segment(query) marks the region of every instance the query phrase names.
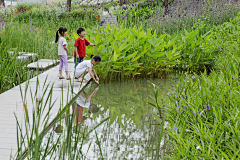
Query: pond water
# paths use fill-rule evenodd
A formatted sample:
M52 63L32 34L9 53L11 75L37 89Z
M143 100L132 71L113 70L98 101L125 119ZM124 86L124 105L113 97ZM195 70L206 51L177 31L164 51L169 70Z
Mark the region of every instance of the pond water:
M165 142L168 136L163 134L163 137L160 144L160 150L157 155L157 151L159 143L160 131L161 131L160 126L152 125L158 123L153 116L152 113L157 114L158 112L146 102L150 102L154 103L152 89L147 85L150 83L154 83L159 89L158 101L161 102L167 93L176 79L172 78L173 79L150 79L138 80L121 83L113 82L115 83L97 85L91 82L89 86L84 90L72 106L69 107L62 120L55 124L45 136L43 143L41 144L44 149L47 145L49 140L54 144L59 143L59 148L61 148L62 141L71 142L71 147L76 149L81 152L74 158L87 159L111 159L167 159L162 156L171 153L172 147ZM58 150L52 157L48 157L45 159L55 159L59 155ZM104 119L110 117L110 119L101 123ZM81 126L76 127L77 122L81 123ZM76 136L79 141L76 144L72 142L76 141ZM81 133L80 136L75 133Z

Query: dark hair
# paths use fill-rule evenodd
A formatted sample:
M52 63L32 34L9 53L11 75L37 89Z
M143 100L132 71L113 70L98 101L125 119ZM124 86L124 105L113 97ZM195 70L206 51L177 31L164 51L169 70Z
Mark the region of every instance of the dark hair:
M82 31L86 31L85 30L84 28L78 28L77 33L77 34L81 34Z
M56 38L55 43L57 43L59 38L59 37L58 33L62 34L61 35L68 30L67 29L67 28L62 26L62 27L59 28L56 33Z
M97 55L94 56L93 54L89 57L95 60L96 62L100 62L101 61L101 57Z
M91 104L88 111L89 114L93 113L93 114L98 112L99 111L99 107L98 109L97 105L93 104Z

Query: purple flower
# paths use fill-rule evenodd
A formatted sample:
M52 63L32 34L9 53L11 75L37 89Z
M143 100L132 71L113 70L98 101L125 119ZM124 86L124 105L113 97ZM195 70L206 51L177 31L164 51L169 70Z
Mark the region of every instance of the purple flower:
M2 20L2 26L6 25L5 24L4 20L3 22Z
M29 22L29 25L31 25L31 22Z
M167 95L170 95L170 92L168 92Z
M187 109L187 106L185 104L184 108Z
M174 87L173 83L171 86L172 87Z
M206 108L208 110L210 110L210 105L207 105Z
M179 13L178 17L180 18L181 16Z
M192 113L196 116L196 112L197 114L199 114L198 110L197 112L196 111Z
M178 96L174 97L177 99L178 99Z
M152 16L150 15L146 18L148 19Z
M86 8L83 9L86 10Z
M182 100L185 100L183 99L185 98L181 97Z
M154 3L154 0L152 0L152 3Z
M230 86L230 83L227 84Z
M179 108L179 105L177 105L177 108Z
M177 130L181 131L181 128L179 128L175 127L174 129L173 127L173 130Z
M211 7L209 11L213 11Z

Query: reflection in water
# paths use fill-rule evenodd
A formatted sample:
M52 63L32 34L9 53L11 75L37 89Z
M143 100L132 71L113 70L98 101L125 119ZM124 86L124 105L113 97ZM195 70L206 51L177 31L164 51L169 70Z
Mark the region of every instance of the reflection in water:
M113 83L102 85L99 88L92 84L81 93L77 99L68 109L63 117L49 133L45 136L45 140L50 137L53 144L59 140L59 144L66 142L71 143L72 147L76 146L79 153L75 158L80 159L98 159L100 158L109 159L167 159L162 156L171 151L171 147L164 141L169 137L165 134L160 144L160 151L158 156L157 153L157 149L159 146L160 126L151 125L158 123L152 115L158 112L146 103L155 101L151 98L153 95L148 85L147 80L137 80L139 81L120 83ZM166 94L171 86L171 81L167 80L150 80L150 82L156 84L159 88L159 101L164 100L163 98ZM110 116L110 119L101 124L101 121ZM54 156L48 159L53 159Z
M91 101L93 97L96 93L99 88L100 87L96 87L92 92L92 93L87 96L84 90L77 99L72 105L73 116L72 119L72 123L76 124L76 130L74 131L78 132L80 131L81 125L80 123L84 122L85 120L90 119L92 120L93 118L88 117L84 116L82 116L84 107L85 108L88 109L88 113L93 113L93 114L98 112L99 110L99 109L96 104L91 103Z

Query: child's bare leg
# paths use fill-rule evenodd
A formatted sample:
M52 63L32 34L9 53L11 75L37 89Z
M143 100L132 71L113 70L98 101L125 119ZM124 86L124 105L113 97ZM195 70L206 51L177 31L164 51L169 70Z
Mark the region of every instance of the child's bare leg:
M68 71L64 71L66 72L66 78L69 78L68 73Z
M78 78L83 78L83 76L84 76L89 72L85 72Z
M59 70L60 77L62 77L62 71Z
M89 72L85 72L78 78L81 79L77 81L79 82L83 82L84 79L85 84L86 83L88 82L88 80L82 78L84 77L82 76L84 76Z

